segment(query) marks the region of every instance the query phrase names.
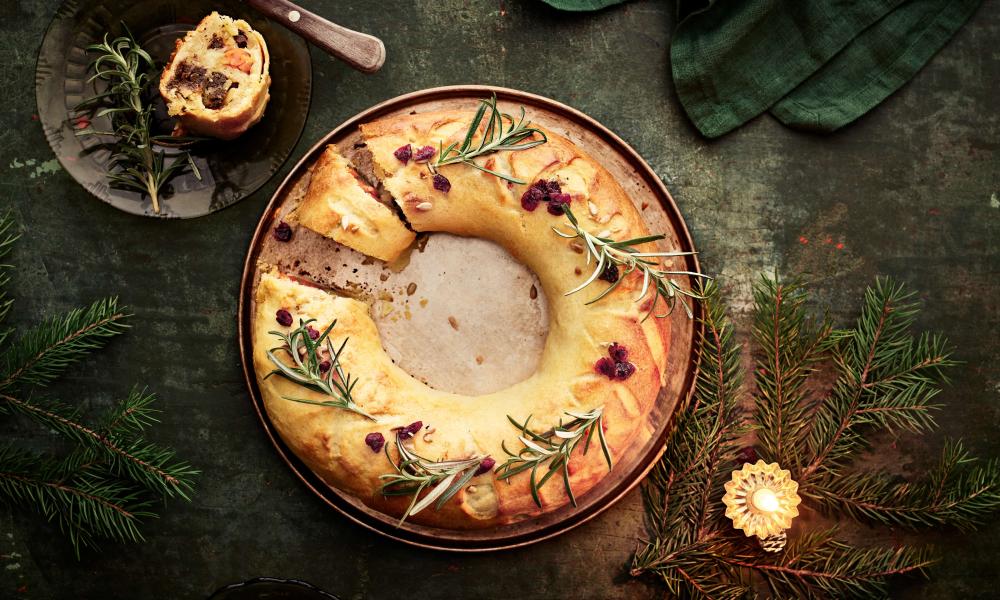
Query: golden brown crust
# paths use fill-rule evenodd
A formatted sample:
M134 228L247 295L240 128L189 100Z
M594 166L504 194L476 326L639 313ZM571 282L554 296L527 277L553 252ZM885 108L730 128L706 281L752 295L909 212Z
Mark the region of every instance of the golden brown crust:
M397 368L381 347L378 333L363 304L298 284L278 274L264 274L257 291L254 342L257 375L268 374L266 331L275 328L274 312L283 307L298 318L317 318L319 328L337 319L333 342L351 338L342 361L346 370L360 380L353 396L360 406L379 420L374 423L351 413L290 403L280 396L309 393L278 377L259 380L267 409L284 441L328 484L352 494L381 511L398 516L404 512L409 498L384 498L377 494L381 475L394 469L383 453L374 454L364 443L365 434L378 431L391 442L394 428L419 420L436 428L429 442L419 435L413 439L416 453L434 459L489 454L500 464L506 459L501 443L514 450L521 446L507 416L523 421L529 414L538 429L557 424L567 410L584 411L603 406L607 441L613 456L623 456L632 445L648 442L647 420L663 381L670 332L668 319L643 319L645 304L633 302L642 282L635 272L600 302L586 304L601 288L601 281L575 295L563 296L590 274L584 255L550 230L566 219L548 214L544 206L530 213L518 201L527 186L514 185L461 164L439 169L453 184L448 193L435 190L424 165L400 162L392 153L401 146L447 145L463 134L469 113L452 111L398 117L361 126L380 178L416 231L443 231L493 240L537 273L550 305L550 328L538 371L526 380L495 393L469 398L432 389ZM547 132L549 142L530 150L491 155L487 166L531 183L541 179L558 179L583 227L595 233L605 229L618 240L649 233L626 193L603 167L563 137ZM491 472L475 479L474 492L465 489L438 511L427 509L411 519L417 523L455 529L490 527L529 518L569 503L562 485L550 484L541 489L542 509L532 501L526 472L502 483ZM578 499L609 474L599 451L573 455L571 481ZM594 371L594 365L615 341L627 347L637 371L626 381L614 381Z
M207 136L228 140L238 137L262 118L269 98L270 68L269 52L263 37L244 20L236 20L213 12L202 20L197 27L175 42L175 47L161 75L159 90L167 105L169 114L178 118L178 133ZM180 87L177 80L178 69L186 63L223 73L239 85L228 89L224 103L220 108L207 108L203 99L204 89L199 85ZM247 36L245 52L252 64L246 74L237 68L220 64L220 55L228 50L241 51L231 40L238 31ZM206 38L215 34L225 41L223 47L213 51L205 50Z
M387 262L395 259L415 240L415 234L408 230L392 210L374 198L374 189L364 187L348 161L337 150L335 146L330 145L324 151L314 165L307 192L296 211L298 223L308 228L362 253Z

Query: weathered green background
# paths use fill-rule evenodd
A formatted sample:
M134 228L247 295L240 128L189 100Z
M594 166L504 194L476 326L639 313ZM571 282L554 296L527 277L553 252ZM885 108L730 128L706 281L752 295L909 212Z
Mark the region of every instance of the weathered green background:
M943 435L961 435L980 454L1000 455L998 396L1000 392L1000 99L1000 22L995 1L987 1L965 29L903 90L848 129L825 138L787 130L765 116L715 143L699 139L672 96L666 41L673 24L672 2L638 1L595 14L561 14L531 0L340 1L302 1L307 8L385 39L389 59L379 75L362 76L314 50L315 92L306 132L284 172L322 134L369 105L404 92L442 84L485 83L524 89L563 101L596 117L633 145L668 183L693 231L706 270L720 276L744 326L750 281L761 271L811 271L820 302L838 319L853 315L862 288L877 274L894 275L920 290L926 305L920 325L945 331L960 349L954 384L946 390L941 436L896 444L905 468L917 469L936 452ZM0 204L13 210L25 235L15 254L15 323L28 322L115 293L135 311L134 331L79 368L59 391L66 400L101 408L139 381L159 392L165 413L154 437L177 448L203 471L193 503L170 502L164 517L145 526L146 544L107 547L76 562L66 542L32 517L0 509L0 598L202 598L220 585L259 575L304 578L346 598L642 598L662 595L655 584L629 579L624 568L643 528L637 492L594 522L558 539L519 551L473 557L423 552L381 539L339 517L296 481L268 444L247 399L237 358L235 318L238 279L251 232L277 181L231 209L195 221L165 222L124 215L89 196L58 168L36 120L33 78L36 51L56 1L4 0L0 4ZM943 548L945 558L928 583L900 582L893 588L902 597L984 597L996 594L1000 524L973 534L945 531L926 537ZM32 426L5 424L2 435L41 445L50 435Z

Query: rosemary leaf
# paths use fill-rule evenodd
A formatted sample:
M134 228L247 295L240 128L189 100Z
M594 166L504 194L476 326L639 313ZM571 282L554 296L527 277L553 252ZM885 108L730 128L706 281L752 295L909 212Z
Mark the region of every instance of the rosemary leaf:
M160 213L160 193L171 178L188 168L199 181L202 177L190 154L186 152L176 157L168 164L163 150L154 150L154 145L166 137L153 134L153 107L142 99L155 80L155 64L151 56L139 46L129 30L123 25L125 34L109 42L106 34L102 43L89 46L87 51L98 54L89 67L95 71L88 82L104 81L109 89L79 103L74 110L80 113L90 113L90 119L108 118L111 122L111 130L97 130L92 123L75 133L79 136L103 136L115 139L105 144L111 150L109 181L113 187L135 191L149 196L155 213ZM174 142L183 141L175 137Z
M526 182L510 175L489 169L474 162L475 158L501 151L517 151L530 149L547 142L547 136L539 129L531 126L531 122L525 120L525 109L521 107L520 118L516 121L512 116L502 112L498 107L496 95L494 93L491 98L482 100L478 109L470 123L461 145L452 142L446 149L440 141L437 160L428 165L435 174L440 166L462 163L515 184L524 185ZM488 119L478 144L474 143L476 136L483 124L484 118Z
M530 490L536 505L542 506L539 491L554 474L560 473L568 496L573 506L578 505L571 486L569 466L572 454L581 440L585 441L582 451L585 455L589 447L589 442L596 430L603 455L610 471L613 467L613 461L603 433L603 406L581 413L568 411L564 414L574 418L567 423L557 426L544 433L536 433L528 427L530 416L521 424L508 415L508 420L521 431L519 438L524 447L516 454L502 446L509 457L507 461L497 469L497 479L509 480L516 475L527 470L531 471L529 480ZM538 478L538 469L544 466L548 471Z
M300 326L286 334L278 331L268 332L281 340L282 344L267 351L268 358L275 365L275 369L268 374L265 379L273 375L279 375L307 389L329 396L332 400L320 401L290 397L282 397L290 401L347 410L363 416L373 421L377 420L358 406L352 396L352 391L358 381L344 371L340 358L349 339L344 339L339 348L335 348L328 336L337 323L335 319L314 341L309 332L309 325L316 319L300 320ZM286 362L277 356L279 351L291 358L291 363ZM324 369L322 351L325 351L329 367Z

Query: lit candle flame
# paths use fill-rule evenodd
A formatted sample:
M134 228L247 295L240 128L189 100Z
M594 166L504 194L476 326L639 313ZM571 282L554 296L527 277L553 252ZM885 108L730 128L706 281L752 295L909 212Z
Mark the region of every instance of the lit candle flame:
M769 513L776 511L780 505L779 499L773 490L766 488L760 488L754 492L751 498L752 505L758 510Z

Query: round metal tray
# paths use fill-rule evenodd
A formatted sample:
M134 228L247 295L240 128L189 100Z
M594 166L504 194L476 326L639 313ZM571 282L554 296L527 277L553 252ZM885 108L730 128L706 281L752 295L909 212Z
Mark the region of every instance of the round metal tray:
M688 319L683 310L674 310L666 382L645 425L650 434L642 445L636 444L616 459L615 470L580 499L578 507L566 506L523 522L485 530L453 530L405 523L398 527L398 518L375 511L354 497L330 487L306 467L280 439L264 408L253 367L251 340L254 289L258 276L259 261L274 243L271 233L288 199L326 145L333 144L345 148L360 140L359 125L376 119L413 112L463 107L474 110L477 102L495 92L501 104L524 105L530 120L566 137L603 163L641 210L651 230L666 234L668 243L678 250L695 251L690 233L670 193L648 164L623 140L589 116L551 99L516 90L473 85L434 88L410 93L388 100L352 117L324 136L298 163L276 191L261 218L250 245L242 276L238 312L240 355L252 403L267 434L279 454L306 486L344 516L376 533L419 547L456 551L486 551L518 547L544 540L565 532L599 515L636 486L661 456L674 413L686 404L692 391L697 370L696 342L699 326L700 308L695 305L695 319ZM684 269L700 273L696 254L682 258Z

